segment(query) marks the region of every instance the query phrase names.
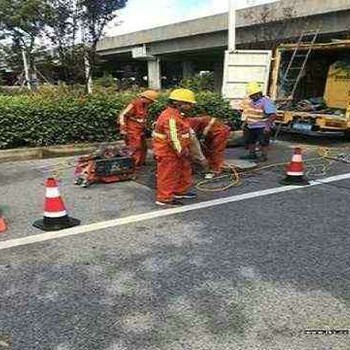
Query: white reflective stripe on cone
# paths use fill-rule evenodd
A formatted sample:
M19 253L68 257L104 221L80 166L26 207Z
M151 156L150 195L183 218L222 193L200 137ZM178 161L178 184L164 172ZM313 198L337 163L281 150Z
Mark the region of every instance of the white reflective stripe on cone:
M296 176L302 176L305 174L302 172L293 172L289 171L288 170L287 175Z
M292 159L292 162L300 162L298 163L302 162L302 156L300 155L294 155Z
M60 197L59 191L58 188L47 188L46 191L46 198L55 198Z
M67 215L67 212L66 211L62 211L60 212L44 212L44 217L53 218L57 218L62 217Z

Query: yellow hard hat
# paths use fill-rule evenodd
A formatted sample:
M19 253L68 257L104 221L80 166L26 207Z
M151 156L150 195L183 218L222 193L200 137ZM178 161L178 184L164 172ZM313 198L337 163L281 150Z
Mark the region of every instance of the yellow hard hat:
M157 91L153 90L147 90L143 92L142 92L140 96L148 99L152 101L156 101L159 97L159 93Z
M260 84L256 82L251 82L247 85L246 92L247 90L247 95L250 96L258 93L262 93L262 88Z
M169 98L173 100L185 102L195 104L196 102L195 96L193 92L191 90L187 89L179 88L181 89L176 89L172 91L169 97Z

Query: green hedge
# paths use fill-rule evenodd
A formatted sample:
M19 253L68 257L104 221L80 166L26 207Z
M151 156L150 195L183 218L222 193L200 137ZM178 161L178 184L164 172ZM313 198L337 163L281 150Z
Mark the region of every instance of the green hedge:
M0 96L0 148L32 147L87 142L107 142L117 140L119 137L116 126L116 117L123 107L136 96L137 92L116 93L112 90L104 89L90 96L86 96L67 92L49 90L31 95L5 96ZM207 113L217 117L232 121L238 126L239 122L238 116L218 94L205 92L197 94L198 103L194 113ZM151 107L151 120L155 119L164 108L168 99L165 93L158 102Z

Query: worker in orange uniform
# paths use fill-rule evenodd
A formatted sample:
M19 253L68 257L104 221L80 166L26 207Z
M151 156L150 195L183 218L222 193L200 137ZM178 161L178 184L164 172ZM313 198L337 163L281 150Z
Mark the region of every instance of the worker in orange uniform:
M156 201L156 205L170 205L174 206L184 204L178 200L186 198L191 199L196 197L195 193L189 191L192 185L192 170L190 150L191 142L191 129L185 115L190 111L196 102L194 94L191 90L185 89L176 89L170 93L169 98L170 102L167 108L161 113L156 122L153 134L153 147L157 164L157 178Z
M198 117L188 118L188 121L191 127L201 141L203 152L208 162L209 170L210 171L206 176L206 178L211 178L220 174L222 170L224 162L224 154L230 132L230 128L216 118L207 115Z
M141 93L140 97L131 102L120 114L118 120L120 128L120 132L125 138L126 145L131 147L133 150L133 157L136 167L139 167L145 164L147 154L146 131L146 126L148 115L148 107L157 100L159 96L158 92L152 90L148 90Z
M241 157L243 159L263 161L267 161L267 154L270 138L271 130L274 122L277 117L277 110L273 101L268 97L263 95L261 86L256 82L252 82L247 85L247 91L248 99L244 101L241 106L242 112L242 119L244 126L247 147L249 151L249 154ZM259 144L262 154L260 158L256 155L256 145Z

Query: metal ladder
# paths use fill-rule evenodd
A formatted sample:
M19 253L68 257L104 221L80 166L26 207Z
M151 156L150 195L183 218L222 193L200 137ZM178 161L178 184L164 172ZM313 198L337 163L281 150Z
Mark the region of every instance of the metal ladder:
M280 92L284 90L283 89L288 87L289 83L293 83L291 90L288 97L292 97L289 102L291 104L293 100L294 95L299 83L312 50L321 29L320 28L313 32L303 31L298 40L297 45L288 64L287 68L281 80ZM274 136L273 135L273 140L277 139L281 131L282 123L280 123ZM312 37L311 41L308 42L303 40L306 37ZM301 50L301 46L308 45L308 49L304 50Z
M281 88L287 87L291 83L292 87L289 95L293 98L294 95L299 83L312 50L318 36L320 32L319 28L316 32L303 32L299 38L295 49L289 62L286 70L282 78L281 83ZM311 41L304 41L305 37L312 37ZM308 45L308 49L302 49L304 45Z

